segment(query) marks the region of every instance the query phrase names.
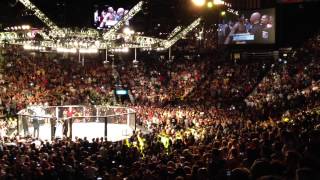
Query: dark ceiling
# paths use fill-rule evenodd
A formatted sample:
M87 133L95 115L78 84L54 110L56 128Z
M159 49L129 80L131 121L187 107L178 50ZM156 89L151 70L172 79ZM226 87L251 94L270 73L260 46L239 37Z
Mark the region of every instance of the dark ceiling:
M213 24L217 23L220 9L196 8L191 4L191 0L145 0L146 4L143 11L137 14L130 22L136 31L141 31L146 32L146 35L156 36L161 32L170 32L178 25L186 25L192 22L196 17L201 16L205 17L206 22ZM299 38L299 36L305 36L309 34L304 32L311 32L315 29L319 28L319 24L314 18L319 16L319 3L287 4L277 4L275 0L224 0L231 3L236 7L240 9L266 8L277 7L277 33L278 37L281 41L288 42ZM130 10L140 0L30 0L50 18L60 26L67 27L92 27L93 19L93 13L95 5L110 5L116 7L123 7ZM44 25L35 16L31 15L21 3L15 3L16 0L0 0L0 30L7 26L19 25L24 24L29 24L36 27L43 27Z
M116 7L122 7L129 9L139 2L139 0L31 0L34 4L59 25L65 26L90 27L92 24L94 5L110 5ZM142 24L145 28L149 28L163 24L164 24L170 28L174 28L178 24L187 24L197 17L200 13L207 12L206 8L196 8L192 5L191 0L144 0L146 3L143 13L139 13L133 20L133 25L138 26ZM23 23L28 23L37 26L43 26L39 20L33 16L30 16L28 12L21 3L14 3L18 0L0 0L0 23L4 26L8 26ZM248 3L239 3L238 0L225 0L237 5L237 4L241 5L245 4L249 5L256 4L260 4L262 3L249 3L251 2L259 2L262 0L241 0L241 2L247 1ZM268 0L268 2L273 2L274 0ZM267 5L271 3L263 3Z
M60 26L69 27L92 27L93 15L95 5L110 5L116 7L123 7L130 10L140 0L45 0L47 1L39 0L31 0L39 9L43 11L46 15ZM166 25L169 29L174 27L179 23L190 23L196 14L190 12L187 7L191 4L186 0L153 0L146 3L143 11L139 13L136 17L132 19L132 25L139 29L143 30L146 28L159 27ZM43 25L40 21L29 12L26 9L21 3L14 3L15 0L0 0L0 23L2 27L23 24L30 24L33 26L42 27Z

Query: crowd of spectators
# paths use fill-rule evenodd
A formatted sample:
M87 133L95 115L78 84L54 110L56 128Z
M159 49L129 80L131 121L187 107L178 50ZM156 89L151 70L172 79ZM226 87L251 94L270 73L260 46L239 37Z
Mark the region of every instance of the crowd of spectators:
M129 89L131 97L124 102L136 110L137 123L147 128L149 133L135 132L133 136L126 140L118 142L107 142L102 138L73 140L66 138L49 141L27 137L14 136L10 137L1 137L0 148L0 179L169 179L215 179L253 179L298 179L319 179L320 157L319 96L319 59L315 42L310 43L312 55L303 59L283 60L274 62L230 63L216 63L214 57L182 56L170 61L149 62L142 59L138 64L123 65L120 61L116 66L92 60L83 66L75 58L66 60L60 55L30 52L25 52L17 47L7 47L5 54L6 63L2 67L0 99L6 113L14 116L16 112L31 104L46 105L102 104L114 101L113 89L117 86ZM257 116L250 118L233 103L244 101L247 109L261 113L295 109L290 112L280 114L283 120L270 118L264 121L257 121ZM4 123L0 123L1 130L9 127Z
M297 58L287 57L284 59L279 59L276 63L271 65L271 69L268 73L263 79L256 87L254 91L245 99L246 104L251 108L258 111L269 115L273 113L281 112L280 109L288 109L293 108L298 106L302 106L306 103L314 103L315 106L320 104L316 99L319 99L320 71L319 57L315 56L311 57L301 57Z
M134 67L134 65L128 66L129 70L127 69L119 69L120 74L122 74L121 78L121 82L126 85L130 88L132 93L138 102L145 104L149 104L148 103L161 105L178 99L183 99L197 86L199 81L204 77L211 67L210 65L211 63L209 59L199 60L195 60L189 57L183 57L182 59L178 58L171 62L165 62L165 65L158 65L156 61L153 65L145 64L141 64L137 67Z
M262 62L255 62L247 64L238 64L230 63L222 65L214 66L208 73L205 79L202 83L200 87L190 94L189 99L191 101L202 102L207 101L211 104L219 104L222 102L235 102L242 99L248 95L253 89L260 79L264 74L267 69L266 65Z
M295 123L276 123L272 120L256 122L247 121L240 123L242 121L207 121L207 123L197 125L197 128L189 128L185 130L178 130L173 134L154 132L144 135L137 132L128 140L113 143L97 138L90 141L86 139L77 139L73 141L66 139L57 139L50 142L26 138L5 138L1 144L1 167L1 179L127 179L238 179L319 179L318 170L320 166L320 141L319 119L315 117L314 121L307 121L301 119Z
M44 104L46 103L51 105L76 104L89 104L96 99L94 97L103 97L107 100L113 84L112 71L105 67L94 64L87 64L88 68L82 68L81 64L73 61L67 61L58 56L43 54L30 54L25 52L19 47L11 47L6 50L5 57L7 57L7 61L4 69L4 73L1 78L1 95L0 95L2 103L6 108L7 113L15 113L30 104ZM96 102L98 105L100 102Z

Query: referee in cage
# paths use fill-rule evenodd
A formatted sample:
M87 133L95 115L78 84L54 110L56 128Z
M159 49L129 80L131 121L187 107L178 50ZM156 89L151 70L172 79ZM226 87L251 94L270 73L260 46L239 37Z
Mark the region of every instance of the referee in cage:
M56 129L57 122L55 121L58 120L54 117L50 117L51 132L51 139L52 141L55 137Z
M39 121L39 117L35 117L35 115L32 119L33 128L34 128L33 132L33 136L36 138L39 138L39 130L40 126Z

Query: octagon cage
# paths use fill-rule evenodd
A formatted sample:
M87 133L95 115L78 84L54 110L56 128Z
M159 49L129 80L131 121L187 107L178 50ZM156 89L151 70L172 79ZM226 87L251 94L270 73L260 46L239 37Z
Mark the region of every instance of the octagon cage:
M17 129L18 135L25 136L30 136L44 140L51 140L55 138L61 138L66 137L74 139L79 138L86 138L90 140L93 138L104 138L108 141L119 141L130 137L136 129L136 114L134 110L128 107L108 106L29 106L18 113L18 118Z

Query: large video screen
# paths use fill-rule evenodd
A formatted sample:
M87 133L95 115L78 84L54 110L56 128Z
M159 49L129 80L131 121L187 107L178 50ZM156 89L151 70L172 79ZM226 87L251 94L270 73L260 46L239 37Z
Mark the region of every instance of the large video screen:
M128 11L121 7L117 8L111 7L113 6L103 5L105 6L98 7L94 12L94 26L99 29L105 29L109 28L113 26L121 20L122 20L125 14L129 12ZM127 23L128 25L128 22Z
M239 12L237 16L230 14L225 15L222 19L218 27L218 43L226 45L239 44L271 44L275 43L275 28L276 22L275 24L276 17L275 8L269 9L257 10L251 11Z

